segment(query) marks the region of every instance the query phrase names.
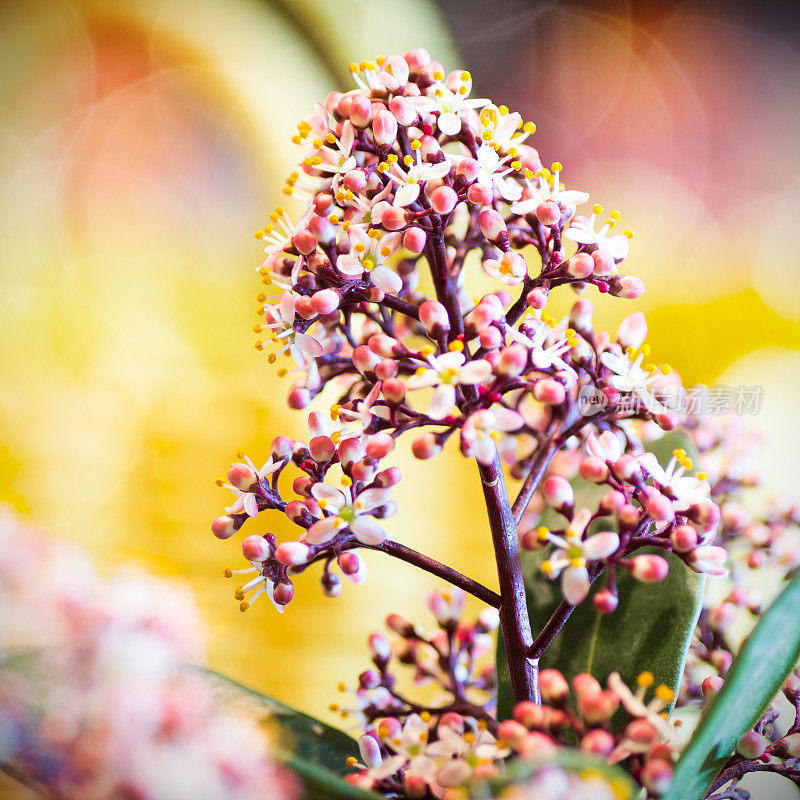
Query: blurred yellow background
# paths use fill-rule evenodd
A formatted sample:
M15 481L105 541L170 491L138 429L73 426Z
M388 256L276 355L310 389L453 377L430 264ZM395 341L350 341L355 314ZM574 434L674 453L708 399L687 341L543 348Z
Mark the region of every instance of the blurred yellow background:
M283 407L285 386L251 345L260 248L251 234L276 203L295 156L289 138L298 120L332 89L347 87L349 61L423 46L449 66L464 66L475 73L476 93L516 107L540 126L532 141L546 162L558 158L567 164L564 180L623 213L623 221L638 231L628 270L645 278L649 291L638 304L598 299L601 319L611 325L636 308L648 311L655 354L675 365L688 383L717 381L766 387L762 422L772 433L767 468L776 486L789 489L800 437L793 422L800 379L800 296L794 238L800 204L798 176L799 54L775 31L752 36L746 20L682 7L665 16L656 5L612 4L601 14L589 6L498 2L489 12L477 2L384 1L248 0L17 0L0 4L0 447L0 497L40 526L86 545L102 569L130 560L191 582L208 624L211 665L305 710L323 713L340 679L351 680L366 663L365 637L391 609L422 619L427 578L376 553L367 559L371 577L364 586L346 585L339 601L325 599L313 574L298 582L296 599L282 617L265 601L241 616L220 567L239 564L238 546L213 539L208 524L229 500L213 483L240 447L259 462L276 433L305 436L305 417ZM390 526L395 537L494 585L492 564L474 468L454 454L422 466L400 452L399 513ZM435 496L428 490L435 475L445 491Z

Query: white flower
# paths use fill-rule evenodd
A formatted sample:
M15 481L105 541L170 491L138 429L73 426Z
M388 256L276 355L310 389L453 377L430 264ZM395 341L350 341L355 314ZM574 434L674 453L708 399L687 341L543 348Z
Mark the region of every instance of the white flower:
M478 149L475 158L479 166L479 171L476 179L477 183L484 186L493 191L497 191L503 199L510 202L518 200L521 196L522 189L516 179L505 177L514 170L511 166L505 167L506 162L511 159L511 155L501 156L496 148L487 143L482 143Z
M407 718L399 735L385 742L396 754L387 758L378 766L369 771L370 777L379 780L390 776L401 769L407 774L422 777L427 783L432 781L435 769L435 763L433 759L428 753L428 726L418 714L412 714Z
M360 542L369 546L381 545L387 538L388 534L378 523L371 512L388 502L392 493L390 488L372 488L362 492L353 500L349 487L343 491L322 483L317 483L312 486L311 492L321 508L330 515L314 523L307 531L306 542L310 544L326 544L344 529L349 528Z
M549 559L542 563L542 569L552 580L561 575L561 589L565 599L572 605L577 605L583 601L588 593L590 584L587 566L588 562L605 559L615 553L621 544L618 534L612 531L598 532L582 540L586 528L591 519L591 512L587 509L580 509L575 514L562 537L543 529L544 540L557 544L558 549L554 550Z
M532 122L523 125L521 115L516 112L511 112L504 106L499 108L493 104L489 104L479 113L477 138L481 141L491 142L506 150L522 143L533 133L535 127Z
M244 512L251 517L258 515L257 493L241 490L227 483L223 483L222 486L233 492L236 498L235 502L226 508L227 514L238 514ZM259 483L283 465L283 460L273 460L272 455L258 471L249 457L245 456L244 459L256 475L255 484Z
M524 215L534 212L539 204L549 200L559 204L562 208L574 211L576 207L588 201L590 194L576 190L567 190L563 189L559 179L560 169L556 169L552 174L549 170L543 170L541 174L534 175L533 179L526 179L527 190L523 199L511 206L511 211L520 215ZM556 163L552 166L560 168L560 164Z
M653 453L646 453L639 457L639 461L647 470L658 485L672 496L674 510L678 512L687 510L691 506L709 498L710 486L707 480L702 480L698 477L685 474L687 469L691 469L691 460L686 458L686 453L676 449L666 468L662 467Z
M514 341L521 344L530 350L532 364L536 369L541 371L553 369L575 372L572 368L561 356L573 346L565 336L559 335L552 326L540 320L536 320L532 323L524 323L519 331L509 326L506 331L507 336Z
M385 174L398 187L394 197L393 206L405 207L416 201L420 193L420 184L429 181L440 180L450 173L452 165L448 159L435 163L429 163L421 159L420 151L421 143L415 139L411 144L413 156L405 155L402 167L399 161L392 164Z
M611 351L606 351L601 354L601 362L614 373L609 379L609 383L620 392L636 394L648 410L654 413L658 413L664 409L647 387L660 376L656 367L646 369L641 366L645 353L629 349L625 355Z
M334 176L343 174L356 167L356 160L352 152L355 139L355 129L351 122L348 120L343 123L340 139L336 137L332 131L328 131L323 139L314 139L315 154L303 160L303 166Z
M392 268L384 264L383 260L399 248L403 235L399 232L380 233L377 229L371 228L365 231L359 227L349 229L351 249L350 253L339 256L336 263L337 270L344 275L351 277L359 277L365 272L369 272L372 283L386 293L395 293L402 288L402 279Z
M313 207L309 208L301 217L296 225L292 223L291 219L284 209L279 206L270 215L270 224L264 226L263 233L256 231L257 235L265 242L265 251L267 258L257 270L263 272L264 269L271 270L275 261L283 255L292 242L293 236L300 231L305 229L313 211Z
M465 364L465 357L462 352L453 351L437 356L428 357L429 367L422 367L408 379L407 386L409 390L431 387L435 387L427 414L434 419L442 419L449 414L455 404L456 398L455 386L463 384L474 385L486 379L492 371L491 365L482 358Z
M270 331L270 337L272 341L283 345L277 353L279 355L288 350L299 367L304 367L310 358L315 358L323 354L323 348L319 341L312 336L294 329L294 322L296 317L294 296L292 292L286 291L282 294L278 305L265 305L265 323L260 326L262 330Z
M610 217L599 230L595 231L594 227L598 214L602 213L602 206L595 205L590 217L585 222L580 218L573 220L570 227L564 233L564 237L582 245L596 245L599 250L608 252L615 261L619 261L627 257L629 250L629 239L627 235L621 234L609 236L609 232L615 227L617 215L613 210Z
M502 436L502 434L517 430L524 424L524 419L520 414L499 404L496 404L487 409L481 409L469 415L463 425L461 435L461 447L463 455L476 458L483 465L491 463L497 448L505 461L513 461L516 453L516 438L512 436Z
M469 731L465 733L460 732L450 725L440 725L438 731L438 740L430 745L427 752L432 756L442 756L450 758L436 772L436 783L446 787L457 787L465 785L477 768L507 756L510 752L509 747L501 746L488 730L479 729L475 732Z
M440 131L449 136L454 136L459 133L462 127L462 119L459 113L463 110L480 108L489 104L489 99L469 99L472 83L470 72L455 69L447 78L446 82L433 83L427 90L427 97L409 98L422 111L434 112L438 113L437 124Z
M353 192L347 189L340 189L336 194L336 201L342 207L351 209L347 217L350 232L355 228L366 228L373 224L381 224L380 214L373 215L375 207L384 202L388 203L387 199L394 186L390 183L371 198Z
M256 576L236 589L234 595L235 599L240 601L240 610L245 611L265 592L279 613L284 613L284 607L274 601L274 583L268 576L263 573L264 564L250 561L251 568L239 570L225 570L226 577L256 573ZM247 593L254 589L256 590L249 599L245 599Z

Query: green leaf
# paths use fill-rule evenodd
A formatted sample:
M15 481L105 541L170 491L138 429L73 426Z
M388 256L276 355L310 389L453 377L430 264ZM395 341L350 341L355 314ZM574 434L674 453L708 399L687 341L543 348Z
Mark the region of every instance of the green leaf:
M311 716L305 714L275 699L213 671L204 668L203 672L211 681L216 698L223 708L248 712L263 718L266 724L274 726L278 758L297 774L304 786L306 800L375 800L377 795L357 788L342 780L342 776L351 771L346 764L346 758L358 755L358 745L352 738L343 732Z
M677 765L672 785L664 800L699 800L704 797L711 784L734 749L738 738L754 724L779 690L784 680L800 660L800 627L797 623L800 604L800 575L796 575L766 612L746 641L726 677L723 688L705 710L694 734Z
M670 568L667 578L659 584L642 584L618 569L619 606L613 614L603 615L596 611L591 597L605 584L605 577L598 579L586 600L576 609L541 659L540 667L559 669L569 681L580 672L592 673L603 685L610 672L618 671L625 682L632 684L640 673L646 670L652 673L657 684L664 684L677 692L694 629L701 609L704 577L690 570L679 558L660 549L643 548L641 552L657 552L667 558ZM552 581L543 574L539 566L545 555L542 551L522 554L531 624L534 636L543 628L562 600L559 581ZM501 719L510 715L514 704L502 637L498 638L498 715ZM649 446L662 464L666 464L675 448L691 449L685 438L672 431ZM577 478L573 483L577 506L593 507L605 489ZM543 518L543 524L562 527L563 519L553 514ZM594 523L590 530L609 529L609 520Z

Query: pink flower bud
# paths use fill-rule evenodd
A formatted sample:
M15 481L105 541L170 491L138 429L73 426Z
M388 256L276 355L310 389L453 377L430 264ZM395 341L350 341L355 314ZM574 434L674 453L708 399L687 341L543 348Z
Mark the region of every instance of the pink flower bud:
M669 564L663 557L653 554L636 555L632 559L632 566L631 573L636 580L645 583L656 583L665 579L669 570Z
M383 395L387 402L394 405L402 403L405 397L405 385L402 380L395 378L391 378L383 381L381 389Z
M559 206L555 202L548 200L538 205L535 212L538 220L544 225L549 227L555 225L560 221L562 212Z
M385 380L397 376L398 364L393 358L384 358L375 366L375 375L381 380Z
M387 230L394 231L404 228L406 224L406 211L403 207L388 205L383 211L381 215L381 221L383 225Z
M579 473L584 479L594 483L601 483L607 479L608 472L607 464L599 458L594 456L588 456L581 461L579 468Z
M354 366L363 374L371 373L374 369L381 359L366 345L359 345L353 352L352 358Z
M579 693L577 699L577 706L580 714L589 725L605 723L611 719L619 704L619 699L613 691L602 691L587 693Z
M431 160L436 161L438 156L441 152L441 148L437 139L431 135L424 135L421 140L422 147L420 151L423 160Z
M617 609L619 602L619 596L607 588L603 588L594 595L593 602L596 609L602 614L611 614Z
M436 212L441 215L445 215L450 214L458 202L458 195L451 187L443 185L436 188L432 191L429 198L431 205Z
M366 454L362 443L359 438L355 436L351 436L340 443L338 449L339 457L343 467L347 467L353 462L361 460Z
M413 103L403 96L396 96L391 98L388 105L389 109L399 124L405 127L411 126L417 120L417 112Z
M534 288L526 295L526 301L531 308L538 310L542 309L547 305L549 294L547 289L539 288Z
M251 467L244 463L236 463L231 466L227 473L228 482L233 486L241 490L246 490L257 481L257 476L255 472Z
M632 276L621 276L620 278L609 283L609 290L612 295L625 299L637 299L644 294L645 288L643 281L636 277Z
M296 298L294 303L296 312L304 319L310 319L316 315L312 302L310 297L304 295Z
M697 533L693 527L689 525L680 525L675 528L671 535L671 542L674 551L678 553L685 553L690 551L697 547L698 541Z
M384 109L377 112L372 123L372 128L375 141L379 146L387 146L393 144L397 136L398 124L396 119L390 111Z
M344 182L345 188L357 194L364 192L367 186L367 178L365 170L361 168L356 168L348 171L344 177Z
M726 674L730 668L733 660L732 654L726 650L716 649L709 654L709 659L712 665L722 675Z
M688 557L688 562L695 571L702 572L712 575L719 576L723 576L727 574L727 570L724 566L727 560L728 553L724 548L717 546L700 546L693 550Z
M442 448L438 443L434 434L430 432L426 432L415 438L412 443L412 452L415 457L420 460L426 460L434 457L440 453Z
M313 459L318 463L326 463L332 459L336 452L336 446L330 437L324 435L313 437L309 442L309 450Z
M486 208L481 211L478 218L480 228L483 235L491 242L495 242L503 232L507 233L507 228L505 222L499 212L490 208Z
M503 336L499 329L493 326L489 326L479 331L478 335L481 347L488 350L493 350L501 346L503 342Z
M372 352L381 357L391 357L397 354L395 350L400 348L399 341L383 333L376 333L369 337L368 342L368 346Z
M302 564L306 562L308 558L310 550L306 544L296 541L290 541L279 544L276 549L275 554L276 559L282 564L286 566L294 566Z
M308 389L299 385L292 386L292 388L287 397L287 405L294 410L302 410L308 407L311 402L311 395Z
M339 306L340 301L340 297L338 293L331 289L324 289L314 293L311 298L312 307L315 313L321 315L329 314L336 310Z
M326 97L324 104L325 109L332 114L336 111L339 103L344 96L342 92L336 91L331 91Z
M574 303L570 311L569 319L571 327L577 330L591 332L593 327L592 325L593 307L592 303L588 299L582 298Z
M708 700L720 692L724 684L723 678L716 676L709 676L703 680L701 687L704 697Z
M754 759L759 758L770 744L769 740L761 734L751 730L744 733L739 739L736 746L737 752L746 759Z
M575 278L582 279L587 277L592 274L593 264L592 258L587 253L577 253L569 259L566 264L566 269L569 275Z
M349 118L353 125L359 128L364 128L369 124L372 114L372 105L369 99L361 95L353 95L349 105Z
M553 379L544 378L536 381L533 391L534 397L540 402L550 405L558 405L564 402L566 391L564 386L559 382Z
M736 608L732 603L724 602L719 605L708 609L706 616L707 625L712 631L723 632L732 624L736 616Z
M242 542L242 551L245 558L252 562L261 562L265 561L269 558L271 551L271 547L269 543L263 536L257 535L249 535Z
M391 452L394 447L394 438L387 433L381 432L370 436L366 438L366 454L371 458L379 461Z
M613 257L606 251L597 249L592 253L593 267L593 271L596 276L603 277L610 275L613 272L615 264Z
M498 373L505 376L514 377L520 375L524 370L527 364L528 356L528 351L523 345L514 343L502 349L499 354L496 369Z
M388 629L402 637L407 638L414 635L415 629L414 625L404 617L399 614L393 613L387 616L386 621L386 625Z
M545 734L537 731L532 731L523 740L518 743L517 749L521 759L536 760L544 759L556 751L557 747L554 741Z
M391 649L390 644L386 636L380 632L373 632L368 638L368 645L372 660L380 667L386 663L391 658Z
M599 504L599 510L605 514L617 513L625 504L625 497L620 491L609 489L602 497Z
M468 182L474 181L477 177L480 171L480 166L478 162L472 158L466 157L459 162L456 169L456 175L464 178Z
M376 484L382 488L389 488L399 483L401 478L401 473L399 467L390 467L381 471L376 477Z
M281 435L274 438L271 444L270 452L272 457L277 460L283 460L291 457L294 451L294 443L289 437Z
M562 673L554 669L546 669L541 671L540 676L540 690L543 701L549 705L559 706L567 700L569 693L569 686Z
M621 528L626 529L631 529L636 527L639 522L639 509L629 503L625 503L617 512L617 519Z
M635 349L640 347L646 338L648 329L646 319L642 312L635 312L622 320L617 332L617 340L623 348L631 347Z
M652 793L657 796L661 796L667 792L672 782L673 770L669 763L665 760L656 758L648 760L641 772L641 783Z
M528 730L520 723L515 720L504 720L498 727L497 736L514 747L528 734Z
M236 531L234 519L229 516L224 515L216 518L212 521L211 529L214 536L220 539L229 539Z
M419 315L420 321L428 334L438 336L450 330L450 321L445 307L437 301L430 300L426 300L419 306Z
M410 227L405 232L403 238L403 247L412 253L417 254L422 253L425 247L427 236L425 231L418 227Z
M294 587L292 583L288 582L282 582L275 585L273 592L273 599L276 604L284 606L289 604L293 598L294 594Z
M580 741L580 749L586 752L594 753L605 758L612 752L615 746L615 740L613 735L607 731L599 729L595 729L588 732Z
M619 478L625 481L631 481L635 476L640 474L640 466L634 457L629 454L623 454L614 462L613 467L614 471Z
M661 523L670 522L674 519L674 512L672 500L659 492L656 488L649 487L644 504L647 511L654 520Z
M601 692L602 688L596 678L588 673L579 673L573 678L572 682L573 688L577 694L595 694Z
M412 73L417 74L420 69L430 64L431 58L427 50L423 49L416 49L407 52L404 57Z
M564 478L560 476L554 475L549 477L544 481L543 488L544 496L548 503L560 513L563 511L569 511L574 505L574 494L571 484Z
M469 202L476 206L487 206L492 202L493 196L491 188L483 184L478 183L474 183L468 187L467 198Z

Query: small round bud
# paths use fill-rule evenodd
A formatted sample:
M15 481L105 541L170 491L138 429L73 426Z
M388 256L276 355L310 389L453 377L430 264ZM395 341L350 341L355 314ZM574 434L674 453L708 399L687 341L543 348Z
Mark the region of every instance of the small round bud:
M709 699L718 693L722 688L724 684L723 678L716 676L709 676L703 680L701 687L703 694L706 699Z
M560 705L566 701L569 695L569 686L563 674L557 670L553 669L546 669L541 671L539 678L540 682L540 690L543 701L549 705Z
M431 192L430 201L432 207L439 215L446 215L451 213L458 202L458 195L451 187L443 185L436 188Z
M643 281L636 277L632 276L621 276L618 280L609 282L609 290L612 295L625 299L637 299L644 294L645 288Z
M411 126L417 120L417 112L414 104L405 97L401 96L396 96L391 98L388 105L389 109L399 124L405 127Z
M291 541L279 544L276 549L275 554L276 559L282 564L286 566L294 566L302 564L306 562L309 555L310 549L306 544L296 541Z
M450 330L450 321L445 306L437 301L430 300L426 300L419 306L419 315L420 321L428 334L438 336Z
M273 600L278 605L284 606L289 604L293 598L294 594L294 587L292 583L288 582L282 582L275 585L273 592Z
M571 484L564 478L560 476L555 475L548 477L544 482L543 487L543 491L546 501L560 513L563 511L569 511L574 505L574 493Z
M372 114L372 105L369 99L361 95L352 95L349 106L349 118L353 125L359 128L364 128L369 124Z
M393 378L397 375L398 367L396 360L389 358L383 358L376 366L374 371L378 379L382 381L391 378Z
M493 196L492 189L484 184L480 183L472 183L467 190L467 198L469 202L476 206L487 206L492 202Z
M271 553L271 547L269 543L263 536L257 535L249 535L242 542L242 551L245 558L252 562L262 562L267 560Z
M491 242L495 242L502 233L507 233L507 228L505 222L499 212L490 208L481 210L478 219L480 228L483 235Z
M388 403L395 405L402 403L405 397L405 383L401 380L397 378L390 378L383 381L381 389L383 396Z
M335 291L331 289L324 289L314 293L311 298L311 304L315 313L321 315L326 315L331 313L338 308L341 300L340 295Z
M661 796L667 792L672 782L673 770L670 764L666 760L655 758L648 760L641 772L641 783L652 793L657 796Z
M608 468L605 462L595 456L588 456L581 461L579 468L579 473L584 479L594 483L602 483L608 476Z
M213 519L211 527L212 533L219 539L229 539L236 531L235 523L232 517L225 515Z
M750 759L755 759L760 757L769 745L769 740L761 734L751 730L744 733L738 740L736 747L738 753L745 758Z
M685 553L691 551L697 547L698 539L695 529L690 525L679 525L673 531L671 535L671 542L674 551L678 553Z
M614 260L608 252L599 249L592 252L593 268L594 274L599 277L604 277L609 275L613 272L615 264Z
M541 310L547 305L549 294L547 289L539 288L534 288L526 296L526 301L530 307L537 310Z
M396 231L405 227L406 223L407 212L403 207L389 205L381 212L381 222L386 229L392 231Z
M580 741L580 749L586 752L594 753L605 758L612 752L615 746L615 740L613 735L607 731L599 729L595 729L588 732Z
M293 235L292 242L296 249L303 255L310 255L317 247L317 240L314 234L309 229L305 229L299 231Z
M240 490L246 490L257 481L257 476L254 470L248 465L244 463L236 463L230 467L227 473L228 482L233 486Z
M595 607L600 613L605 614L613 613L617 609L619 602L619 596L607 588L603 588L594 595L593 602Z
M539 380L534 384L533 395L538 401L549 405L558 405L564 402L566 391L564 386L559 382L553 379L544 378Z
M566 262L566 270L569 275L575 278L582 279L587 277L592 274L593 264L592 258L587 253L577 253Z
M652 554L633 556L631 573L636 580L645 583L656 583L665 579L669 570L669 564L662 556Z
M405 232L403 238L403 247L413 253L418 254L423 252L426 244L427 236L426 232L422 229L418 227L410 227Z
M562 212L558 204L549 200L539 204L536 209L536 217L542 224L549 227L555 225L560 221Z
M313 460L319 463L326 463L332 459L336 452L336 446L330 437L324 435L313 437L309 442L309 451Z
M426 432L416 437L412 443L412 452L415 457L420 460L426 460L434 457L441 452L441 445L438 443L434 434L430 432Z

